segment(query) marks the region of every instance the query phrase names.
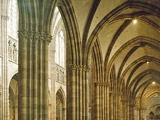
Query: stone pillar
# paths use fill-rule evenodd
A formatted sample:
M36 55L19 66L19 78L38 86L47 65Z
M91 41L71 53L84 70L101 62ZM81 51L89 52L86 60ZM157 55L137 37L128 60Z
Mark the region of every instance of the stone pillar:
M55 92L56 94L55 89L55 83L57 78L56 77L57 72L56 71L55 56L55 43L56 39L55 41L56 37L54 36L52 37L54 37L50 44L49 45L49 61L48 59L49 63L49 79L51 80L50 82L51 86L50 97L50 113L49 113L50 115L49 120L55 120L56 118L56 97L54 96L56 96Z
M146 109L144 107L140 107L142 108L139 108L139 120L143 120L143 116L144 112Z
M99 104L100 106L99 101L100 97L99 96L99 86L98 82L93 83L95 84L95 93L96 91L95 96L95 110L96 108L95 112L96 116L95 114L95 119L98 120L99 120L99 112L100 114L99 109Z
M120 108L119 97L119 93L117 91L116 98L116 108L115 113L116 111L116 120L120 120L121 119L120 116Z
M2 46L2 59L3 57L2 62L2 111L0 119L4 120L8 120L9 118L9 90L8 85L9 87L8 82L8 46L7 48L8 44L8 41L7 36L8 38L7 31L7 24L8 16L2 15L1 16L1 26L2 24L1 28L2 32L1 30L2 34L1 36Z
M114 116L113 115L113 92L111 90L109 93L109 100L110 104L109 102L110 109L109 107L109 115L110 113L109 117L110 115L109 119L112 120L113 120Z
M128 120L128 100L124 98L122 98L121 103L122 101L122 105L123 115L123 120Z
M70 120L76 120L76 67L75 65L71 65L67 70L68 70L67 74L69 75L66 75L71 77L67 77L67 89L68 93L69 93L71 94L67 94L67 119Z
M130 103L129 106L129 120L134 120L134 109L135 105L132 103Z
M27 119L34 120L48 120L48 69L48 46L51 39L51 36L46 33L42 33L26 31L19 31L19 72L18 93L18 119L23 120L29 120Z
M104 88L104 120L108 120L109 119L108 115L109 105L109 101L108 97L109 99L108 90L109 88L108 83L105 83Z
M129 118L129 101L127 99L125 103L126 115L126 120L130 119Z
M106 86L106 91L107 95L106 93L107 97L106 95L107 108L106 106L107 110L106 108L107 112L107 120L109 120L110 114L109 116L110 110L110 96L109 85Z
M68 79L67 86L67 91L71 94L67 94L67 119L72 120L88 120L88 106L89 108L88 99L88 71L86 66L74 65L70 65L67 73L69 77Z
M62 110L62 117L63 119L61 120L66 120L66 107L63 107Z
M85 65L84 66L84 71L85 75L84 79L85 83L85 119L83 120L88 120L89 119L88 114L89 116L89 73L90 67Z

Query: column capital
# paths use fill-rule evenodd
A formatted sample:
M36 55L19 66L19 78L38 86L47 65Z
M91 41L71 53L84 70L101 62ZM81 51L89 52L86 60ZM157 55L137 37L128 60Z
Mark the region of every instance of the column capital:
M69 65L70 69L74 70L87 71L87 73L90 69L88 66L84 65L71 64Z
M79 65L75 64L70 64L69 67L71 70L76 70L81 68Z
M51 42L52 38L52 36L47 33L41 32L30 31L24 30L20 30L22 31L18 31L18 34L20 38L24 38L32 40L39 40L47 42Z

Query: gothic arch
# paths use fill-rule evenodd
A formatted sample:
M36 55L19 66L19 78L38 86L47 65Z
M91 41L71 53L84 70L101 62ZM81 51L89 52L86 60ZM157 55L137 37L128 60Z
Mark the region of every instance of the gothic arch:
M18 120L18 74L19 73L15 74L12 78L10 82L9 89L9 100L10 108L9 106L10 110L10 120Z
M66 97L64 91L62 87L60 87L56 93L56 119L61 118L59 119L66 120Z

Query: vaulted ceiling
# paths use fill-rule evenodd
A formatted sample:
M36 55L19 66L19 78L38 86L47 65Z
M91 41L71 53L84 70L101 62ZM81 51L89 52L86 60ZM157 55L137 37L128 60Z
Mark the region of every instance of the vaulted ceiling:
M135 96L142 96L143 93L147 96L151 96L151 94L159 92L159 89L153 89L152 81L156 82L155 88L160 87L160 51L160 1L158 0L113 0L71 0L75 14L79 29L80 38L82 43L86 46L92 46L95 41L95 39L98 40L100 51L100 55L107 70L110 70L113 65L116 69L116 76L119 81L123 80L127 88L129 88ZM148 92L149 89L153 92Z

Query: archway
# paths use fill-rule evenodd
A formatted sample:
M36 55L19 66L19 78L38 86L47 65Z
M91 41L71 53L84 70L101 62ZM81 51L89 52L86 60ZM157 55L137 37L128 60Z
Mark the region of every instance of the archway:
M57 101L55 100L59 99L56 94L59 89L59 88L63 88L64 94L65 97L66 95L66 32L63 20L62 19L60 12L58 8L59 7L56 7L54 12L52 26L51 30L52 34L52 40L49 46L49 91L50 95L49 99L50 103L49 110L50 119L56 119L56 105ZM58 105L61 106L61 105L62 104Z
M12 78L9 86L9 101L10 115L10 120L18 120L18 77L16 73Z
M66 106L65 103L66 105L65 101L65 97L64 92L62 88L61 88L57 91L56 96L56 120L66 120Z

